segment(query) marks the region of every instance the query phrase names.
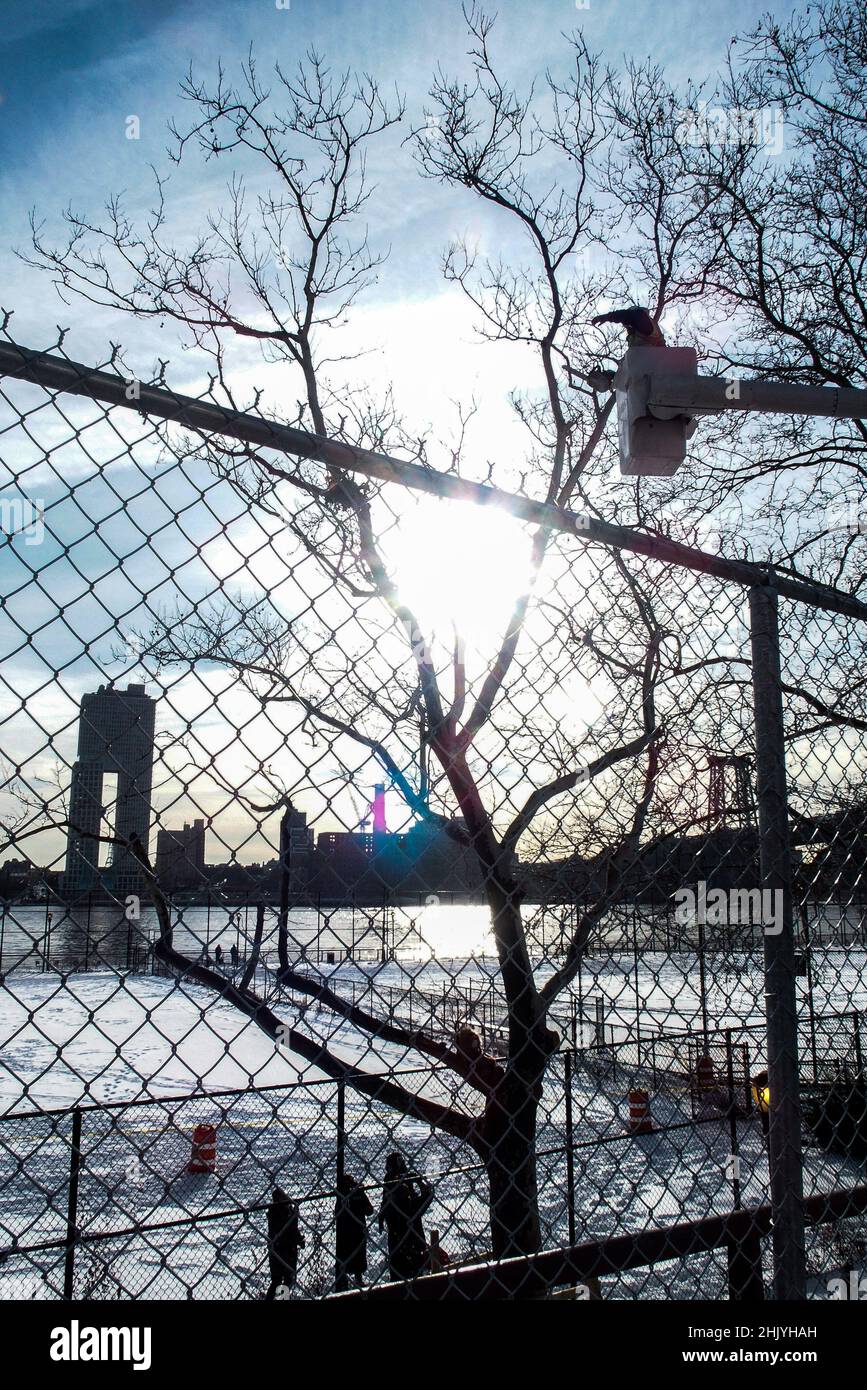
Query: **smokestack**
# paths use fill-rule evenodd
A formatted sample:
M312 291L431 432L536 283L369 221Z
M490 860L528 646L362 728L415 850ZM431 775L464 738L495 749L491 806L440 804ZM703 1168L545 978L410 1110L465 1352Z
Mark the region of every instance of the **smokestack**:
M385 784L376 784L374 788L374 799L372 803L372 829L374 834L387 834L385 811Z

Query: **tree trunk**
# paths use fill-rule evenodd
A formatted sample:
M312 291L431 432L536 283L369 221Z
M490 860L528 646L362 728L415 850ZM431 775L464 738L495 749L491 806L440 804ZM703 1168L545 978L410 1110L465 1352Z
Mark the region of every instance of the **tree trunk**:
M535 1253L541 1245L536 1168L536 1126L538 1102L535 1087L510 1068L487 1105L483 1128L485 1144L484 1157L490 1188L490 1217L493 1257L498 1258Z
M536 1167L536 1135L537 1113L547 1061L560 1040L548 1028L540 1009L520 911L522 892L511 873L503 872L495 858L488 871L486 884L504 989L508 1002L509 1045L506 1071L487 1103L482 1129L484 1159L489 1180L492 1251L495 1258L534 1254L541 1246Z
M558 1036L548 1029L535 983L521 912L523 891L502 851L462 753L459 757L435 744L435 749L449 777L470 834L484 882L508 1013L508 1062L487 1103L476 1146L486 1166L489 1181L492 1252L495 1258L535 1254L541 1245L536 1168L536 1134L537 1110L547 1061L559 1042Z

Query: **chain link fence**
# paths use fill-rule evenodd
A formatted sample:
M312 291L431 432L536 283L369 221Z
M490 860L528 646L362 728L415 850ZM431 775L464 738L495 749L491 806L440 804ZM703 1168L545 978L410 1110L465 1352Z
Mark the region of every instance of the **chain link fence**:
M241 410L215 380L195 398L129 373L117 352L97 369L15 345L6 331L0 344L0 456L3 472L2 753L5 860L0 867L0 1297L9 1298L499 1297L843 1298L865 1262L865 729L859 673L866 610L851 595L552 507ZM469 639L424 602L453 587L469 554L507 603L494 618L464 594Z

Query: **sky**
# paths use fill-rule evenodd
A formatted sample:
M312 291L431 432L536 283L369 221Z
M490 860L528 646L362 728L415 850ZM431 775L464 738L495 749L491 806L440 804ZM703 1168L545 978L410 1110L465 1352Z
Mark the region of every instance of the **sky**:
M166 121L182 112L177 85L191 63L200 74L211 75L221 59L231 74L250 47L265 70L274 58L289 69L312 46L337 68L352 66L397 87L407 98L407 121L419 122L435 65L449 72L465 72L465 29L457 0L402 4L394 0L288 0L212 0L23 0L4 0L0 60L0 260L6 303L33 334L58 312L43 279L15 266L10 248L28 245L27 217L32 208L52 226L63 206L96 209L110 193L123 190L133 206L146 204L151 183L150 164L165 170ZM701 79L716 70L734 33L748 31L768 6L765 0L734 0L724 5L697 4L695 0L590 0L586 9L569 0L507 0L498 6L493 48L507 73L519 83L539 78L550 63L555 69L565 61L563 34L577 29L611 61L652 56L674 80ZM442 227L455 213L449 198L419 180L408 157L386 171L385 200L394 232L424 229L424 235L394 241L387 290L401 299L408 288L435 291ZM194 223L215 191L204 179L195 189L183 189L185 215ZM138 117L141 138L127 139L127 119ZM789 0L772 7L780 18L792 10ZM80 312L78 317L94 330L100 321Z
M420 124L433 69L465 75L466 30L456 0L401 4L393 0L155 0L4 0L0 48L0 305L14 312L12 335L25 346L44 347L55 341L57 324L71 329L65 347L73 359L104 361L108 342L123 342L143 375L157 355L171 359L168 381L183 391L203 382L202 366L154 323L138 324L78 301L62 304L47 276L18 261L13 250L27 248L29 213L56 229L64 206L94 212L114 193L123 192L133 215L147 210L152 186L151 164L166 171L167 121L184 113L176 90L189 65L210 77L220 59L232 76L251 47L264 71L275 59L288 69L312 46L338 70L351 65L397 87L407 99L407 127ZM531 369L519 352L478 345L470 312L457 291L442 281L439 258L450 236L469 231L495 250L500 229L457 193L419 179L408 151L395 142L390 160L375 167L377 244L392 248L385 273L355 318L350 342L374 351L366 367L375 382L389 382L421 433L448 401L471 390L506 432L507 392ZM733 34L750 30L768 5L744 0L717 6L677 0L662 4L624 0L535 0L532 4L506 0L499 5L493 50L511 79L522 85L564 62L564 34L576 28L615 65L626 55L657 60L674 81L703 80L718 68ZM99 628L88 587L98 576L110 614L124 613L124 588L135 584L142 557L124 559L125 579L114 584L110 523L80 551L78 569L63 564L62 545L74 538L82 519L67 508L50 558L53 569L38 597L30 590L19 622L32 630L45 623L41 643L18 644L3 630L6 651L19 647L6 672L20 672L19 688L41 703L40 727L67 728L58 744L72 760L74 703L95 682L93 668L81 662L66 668L62 693L45 677L53 659L62 668L77 626L92 639ZM226 173L222 164L173 174L169 194L176 231L192 235L221 197ZM63 629L51 621L54 609L76 603ZM117 482L123 496L135 491L135 469ZM42 483L50 500L60 483L51 477ZM130 116L136 118L140 138L128 139ZM774 10L783 19L793 6L782 2ZM243 383L258 379L250 363ZM0 711L10 713L10 696L4 695ZM13 573L0 565L5 588Z

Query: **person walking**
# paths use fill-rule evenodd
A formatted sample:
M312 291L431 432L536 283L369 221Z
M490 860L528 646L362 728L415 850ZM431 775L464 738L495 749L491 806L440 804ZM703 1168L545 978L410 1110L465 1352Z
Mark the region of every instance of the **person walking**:
M300 1229L298 1204L281 1188L275 1186L267 1213L270 1284L265 1299L271 1301L286 1297L288 1292L294 1285L297 1273L298 1251L305 1246L305 1238Z
M218 967L222 967L223 961L223 952L222 947L218 944L215 948L215 960Z
M237 944L233 943L231 947L230 954L232 967L237 968L239 961L239 952Z
M382 1201L378 1216L379 1229L386 1227L390 1273L393 1280L404 1280L416 1278L425 1271L428 1260L427 1244L422 1219L433 1198L433 1191L429 1184L419 1176L410 1173L401 1154L394 1151L387 1156Z
M367 1253L367 1218L373 1214L373 1207L362 1185L349 1173L345 1173L337 1182L337 1198L335 1207L336 1229L336 1271L335 1290L340 1291L348 1289L352 1279L359 1288L368 1266Z

